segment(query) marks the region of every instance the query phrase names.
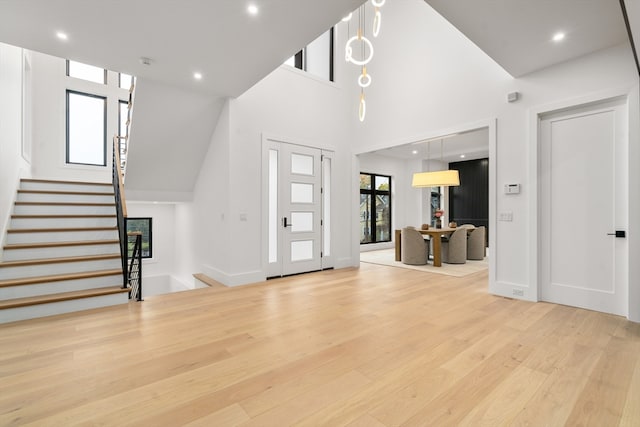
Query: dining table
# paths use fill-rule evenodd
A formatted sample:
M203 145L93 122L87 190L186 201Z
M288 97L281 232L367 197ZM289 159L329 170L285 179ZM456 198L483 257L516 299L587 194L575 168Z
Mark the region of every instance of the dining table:
M427 229L422 229L416 228L421 234L430 236L433 243L433 265L436 267L441 267L442 265L441 248L442 244L442 236L447 236L455 232L458 228L445 227L441 228L430 227ZM401 261L401 230L397 229L395 231L395 261ZM468 234L476 228L473 226L465 225L464 228L466 228Z

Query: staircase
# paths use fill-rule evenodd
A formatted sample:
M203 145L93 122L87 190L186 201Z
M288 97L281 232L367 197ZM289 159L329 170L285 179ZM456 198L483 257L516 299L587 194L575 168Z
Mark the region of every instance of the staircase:
M128 289L122 287L123 279L113 184L22 179L2 252L0 267L0 323L9 322L124 303L128 302Z

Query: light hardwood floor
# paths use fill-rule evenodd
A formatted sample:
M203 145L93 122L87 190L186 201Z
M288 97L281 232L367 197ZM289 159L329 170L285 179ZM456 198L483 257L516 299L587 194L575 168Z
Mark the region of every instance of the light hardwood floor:
M487 294L487 272L459 278L363 263L361 268L314 273L231 289L217 287L148 298L146 302L0 326L0 425L69 426L73 425L154 426L378 426L559 426L563 425L640 426L640 326L619 317L563 306L506 299Z

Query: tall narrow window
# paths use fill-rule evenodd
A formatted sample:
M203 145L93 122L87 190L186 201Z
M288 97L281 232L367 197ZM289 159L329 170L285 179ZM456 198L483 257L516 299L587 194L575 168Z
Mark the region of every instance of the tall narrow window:
M75 61L67 60L67 75L71 77L77 78L101 84L106 84L106 79L107 73L105 69L94 66L81 63Z
M144 218L127 218L127 232L140 232L142 235L142 258L152 258L152 218L148 217ZM133 244L129 244L129 253L131 257L133 249Z
M67 90L66 126L67 130L66 163L91 165L106 166L106 98L100 96Z
M127 101L120 100L118 106L119 104L118 127L118 135L124 137L128 136L128 131L127 124L129 117L129 110Z
M386 242L391 241L391 177L389 176L361 173L360 178L360 244Z

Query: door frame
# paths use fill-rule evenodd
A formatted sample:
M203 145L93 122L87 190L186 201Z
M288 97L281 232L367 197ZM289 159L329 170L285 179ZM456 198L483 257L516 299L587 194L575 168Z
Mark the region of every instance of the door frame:
M326 145L322 146L316 143L288 138L278 137L270 134L262 133L261 138L261 199L260 203L261 221L261 267L263 276L265 280L269 275L269 193L269 177L268 160L270 144L280 144L280 143L305 147L321 151L321 156L331 159L331 166L330 183L331 189L335 188L335 148ZM331 241L331 256L321 257L321 269L334 268L335 264L335 257L333 254L335 251L335 227L330 226L329 231L329 237ZM330 203L329 210L330 218L335 218L335 213L334 203ZM321 251L324 251L324 224L321 228ZM321 199L321 219L324 219L325 210ZM324 174L322 159L319 166ZM321 185L324 185L324 177L321 175ZM323 263L323 258L327 259Z
M628 117L628 152L629 170L628 179L630 184L640 181L640 168L634 168L640 158L640 150L637 146L640 138L638 131L640 121L637 117L639 97L638 86L633 86L597 92L581 97L532 107L529 111L529 124L530 128L529 141L529 215L530 219L528 236L529 248L529 285L524 290L524 298L533 301L541 301L540 271L541 267L541 239L540 218L541 198L539 182L540 174L540 159L541 139L540 124L542 117L551 114L559 113L563 111L587 107L619 99L626 104ZM634 233L637 229L640 234L640 224L632 219L640 217L640 194L629 184L628 201L628 210L629 224L627 237L629 266L628 275L628 305L627 318L640 323L640 267L636 267L631 260L636 259L640 254L640 239L634 239Z
M360 165L358 157L360 155L401 145L423 141L441 138L447 135L466 132L484 128L488 128L489 172L489 227L490 227L488 252L489 272L488 291L493 294L500 295L508 295L503 292L503 285L498 283L496 278L498 259L498 252L496 247L497 237L499 232L497 224L497 194L498 190L497 181L497 135L498 119L494 117L467 123L462 123L449 127L432 130L423 134L402 139L384 142L358 150L352 152L352 216L352 223L351 250L354 255L355 266L359 265L360 259L359 208L360 192L359 185ZM398 228L393 219L392 220L392 230ZM446 202L448 192L444 192Z

